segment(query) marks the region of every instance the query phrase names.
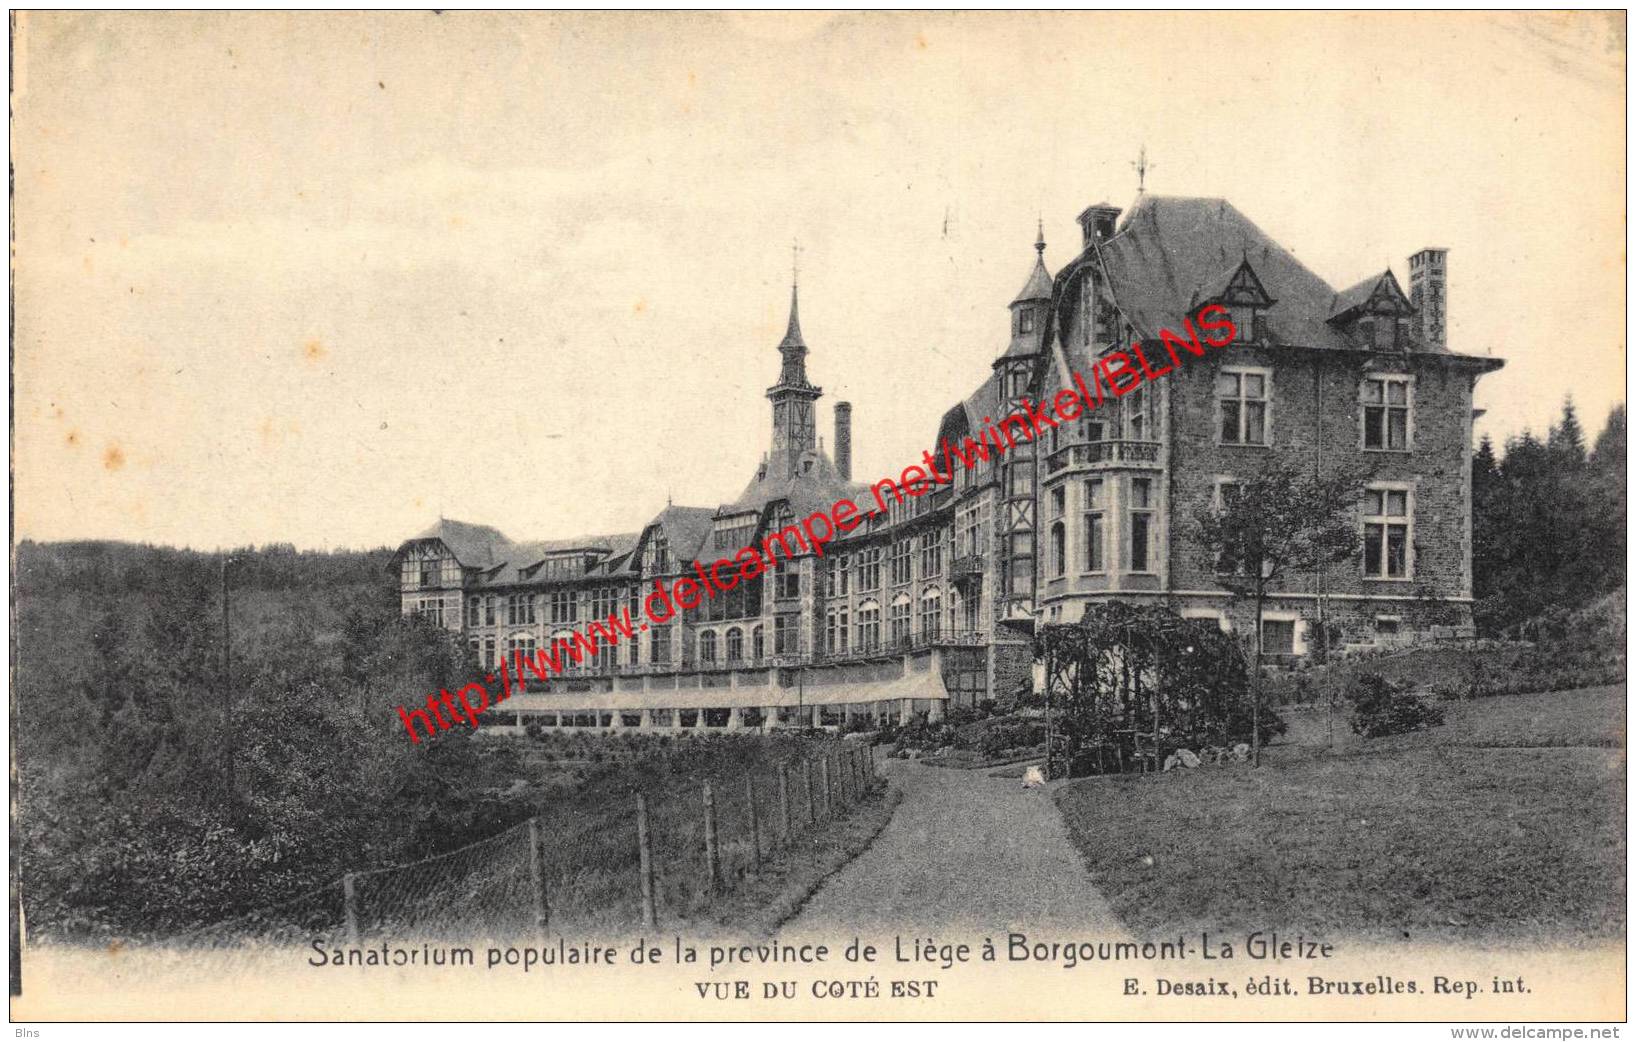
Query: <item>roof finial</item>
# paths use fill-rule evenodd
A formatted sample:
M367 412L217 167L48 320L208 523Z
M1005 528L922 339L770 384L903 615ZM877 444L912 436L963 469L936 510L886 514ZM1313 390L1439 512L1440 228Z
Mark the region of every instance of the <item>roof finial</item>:
M1046 243L1043 237L1043 218L1042 215L1038 218L1038 228L1035 246L1037 252L1042 259Z
M1149 164L1146 157L1145 142L1140 147L1138 159L1130 164L1138 174L1139 179L1138 194L1142 194L1145 190L1145 175L1155 164Z
M803 248L799 245L798 239L792 241L792 287L798 287L799 277L799 254Z

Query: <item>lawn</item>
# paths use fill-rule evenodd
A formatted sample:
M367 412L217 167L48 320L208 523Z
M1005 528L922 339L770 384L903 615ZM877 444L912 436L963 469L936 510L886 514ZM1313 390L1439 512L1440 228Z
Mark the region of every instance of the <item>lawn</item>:
M1085 779L1059 789L1057 802L1089 869L1123 921L1141 936L1205 929L1284 929L1359 939L1497 943L1568 942L1623 937L1625 927L1624 691L1622 687L1446 703L1450 722L1426 733L1369 741L1357 739L1337 720L1338 748L1329 752L1324 714L1292 714L1289 741L1269 748L1264 768L1229 767L1159 775Z

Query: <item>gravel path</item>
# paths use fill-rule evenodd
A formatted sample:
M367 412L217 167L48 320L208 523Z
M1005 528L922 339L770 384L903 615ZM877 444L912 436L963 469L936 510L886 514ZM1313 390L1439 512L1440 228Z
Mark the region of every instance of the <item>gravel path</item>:
M1126 935L1092 882L1069 837L1048 789L1024 789L1019 779L990 778L985 772L947 769L882 759L879 768L905 795L893 818L869 849L829 879L782 933L833 933L836 929L891 932L1049 928L1053 934L1104 937Z

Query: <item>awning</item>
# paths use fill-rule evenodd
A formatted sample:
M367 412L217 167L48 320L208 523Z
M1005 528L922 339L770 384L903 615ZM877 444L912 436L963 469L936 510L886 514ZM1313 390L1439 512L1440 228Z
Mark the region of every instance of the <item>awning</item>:
M922 672L911 672L889 680L852 683L806 683L802 688L773 685L576 693L526 693L490 706L492 712L556 712L635 711L650 709L757 708L787 708L863 704L910 699L948 701L940 671L929 668Z

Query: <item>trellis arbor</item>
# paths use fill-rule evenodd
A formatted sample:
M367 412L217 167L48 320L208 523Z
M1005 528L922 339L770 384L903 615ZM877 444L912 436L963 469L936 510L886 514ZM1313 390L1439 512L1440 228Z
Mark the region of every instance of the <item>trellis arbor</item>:
M1115 602L1089 606L1079 624L1043 626L1035 640L1035 659L1044 664L1048 718L1048 776L1059 777L1112 772L1159 770L1167 755L1179 749L1199 750L1249 741L1252 724L1251 686L1244 648L1212 620L1188 620L1161 606L1138 606ZM1282 723L1271 713L1263 713L1263 738L1282 729Z

